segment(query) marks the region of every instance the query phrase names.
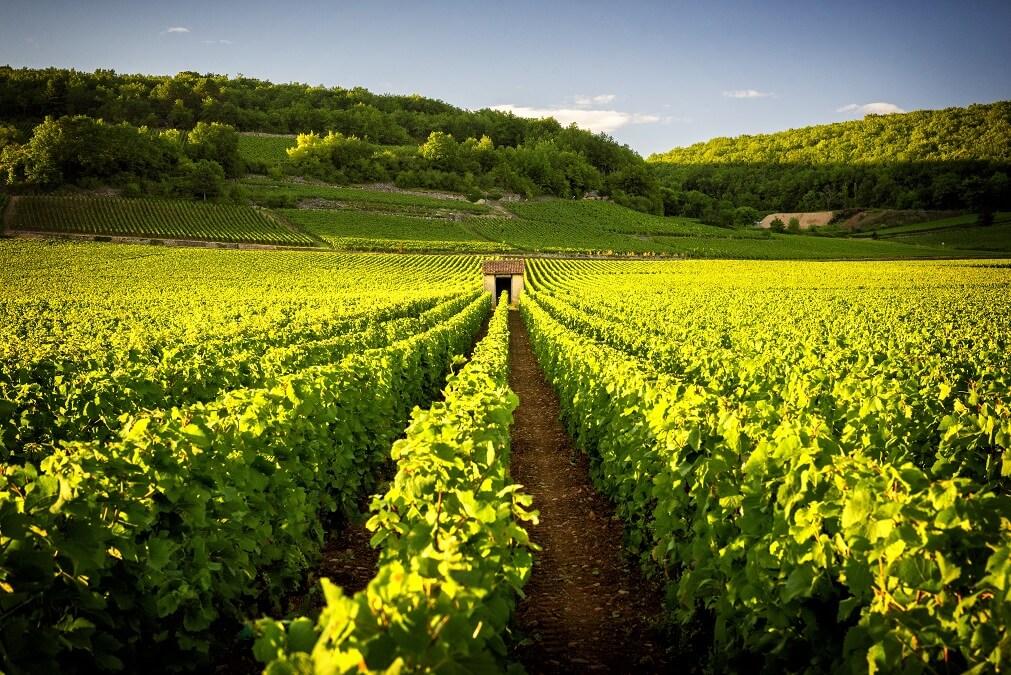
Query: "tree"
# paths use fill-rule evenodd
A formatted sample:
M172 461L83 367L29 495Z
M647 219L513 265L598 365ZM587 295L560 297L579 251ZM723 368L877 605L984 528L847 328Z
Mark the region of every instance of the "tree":
M785 224L779 217L775 217L770 223L770 229L775 232L785 232Z
M460 169L460 149L459 145L452 135L439 131L433 131L425 142L418 149L418 154L428 162L431 167L443 171L452 172Z
M347 181L351 182L369 180L375 178L375 160L379 147L355 136L347 136L338 132L329 132L325 137L312 133L299 135L296 140L296 146L288 149L287 154L293 168L300 173L328 180Z
M754 226L760 220L759 213L756 209L746 206L741 206L734 209L734 226L741 228Z
M191 195L205 200L219 197L224 193L225 181L224 171L218 163L211 160L202 159L184 165L183 182L184 191Z
M862 208L979 209L976 201L990 178L1011 172L1011 144L1002 141L1011 135L1011 101L990 104L876 117L863 120L802 128L773 134L715 139L650 157L648 162L664 186L680 191L699 190L710 196L772 212L810 211L826 209ZM1002 190L993 207L997 210L1011 208L1011 190Z
M0 150L7 146L16 142L18 137L17 129L12 125L8 125L0 124Z
M242 158L239 153L239 138L234 128L228 125L215 122L211 123L199 122L185 136L184 148L187 155L194 160L208 159L217 162L228 177L238 177L244 170Z
M167 117L168 124L174 127L184 128L188 128L193 125L194 116L193 112L187 108L182 99L176 99L173 104Z
M21 130L43 122L46 116L80 115L107 120L109 129L123 122L156 130L182 129L182 144L147 144L148 151L160 146L175 158L145 181L123 178L143 186L180 176L179 157L217 161L229 177L242 174L230 142L222 146L209 132L216 122L225 129L299 134L313 129L333 131L295 149L287 169L329 180L353 182L378 179L441 185L470 190L508 189L533 194L575 195L586 189L598 189L630 207L659 212L665 207L654 176L638 154L604 134L596 134L552 120L533 120L490 109L470 111L420 96L378 95L361 88L321 87L296 83L276 84L244 77L232 78L183 71L173 76L121 75L108 70L89 73L54 68L35 70L0 65L0 98L5 104L5 119ZM123 153L102 142L93 154L88 149L66 155L75 161L56 161L50 184L93 179L94 175L146 166L142 153ZM4 167L17 175L45 173L46 162L32 160L33 153L10 151ZM679 193L696 188L678 187ZM501 163L516 160L509 168Z
M467 139L460 147L461 153L464 159L465 163L474 165L474 169L481 173L487 173L493 169L497 160L494 143L489 136L484 135L478 140L472 137Z
M31 138L24 145L10 144L3 151L4 172L8 181L50 188L66 183L75 184L94 180L120 182L120 176L128 175L154 178L171 171L178 159L173 148L158 135L144 128L138 128L125 124L109 125L85 116L48 118L34 128Z
M653 174L645 164L629 164L612 172L606 177L605 186L608 192L620 203L622 195L641 198L643 202L637 206L638 210L642 210L654 213L663 213L663 203L659 184Z
M791 217L788 222L787 228L789 232L794 233L799 233L801 230L801 225L800 220L796 217Z
M993 210L985 204L980 211L977 220L978 225L986 227L992 226L994 221L994 215Z

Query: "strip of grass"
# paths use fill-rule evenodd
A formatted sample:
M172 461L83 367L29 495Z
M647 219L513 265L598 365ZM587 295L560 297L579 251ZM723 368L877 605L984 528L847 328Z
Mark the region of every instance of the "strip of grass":
M393 210L409 212L451 211L473 213L489 213L487 206L463 200L445 199L401 192L387 192L360 188L276 181L260 178L246 178L241 183L253 201L273 206L283 203L290 206L303 199L321 199L341 202L348 206L358 207L364 210Z
M279 212L291 222L322 239L336 248L352 248L349 243L353 239L353 250L439 250L506 250L512 247L499 245L480 238L459 223L451 220L422 218L402 215L379 214L350 210L283 209ZM446 242L469 242L468 246L447 249ZM408 248L403 242L412 242Z
M296 136L266 136L242 134L239 137L239 154L246 162L256 166L278 167L287 160L286 149L296 146Z

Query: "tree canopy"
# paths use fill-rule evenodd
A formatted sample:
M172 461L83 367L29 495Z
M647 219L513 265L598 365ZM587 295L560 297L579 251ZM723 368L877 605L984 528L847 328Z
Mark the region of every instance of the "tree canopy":
M362 88L322 87L298 83L276 84L251 78L182 72L173 76L123 75L107 69L89 73L58 68L34 69L0 66L0 100L6 102L0 114L0 145L26 147L35 135L34 128L49 119L101 120L107 129L179 129L187 141L184 153L191 160L217 161L228 177L242 171L232 146L236 131L299 134L298 145L290 155L291 166L309 175L342 181L393 180L406 186L438 187L466 192L497 189L532 195L580 196L585 190L598 190L640 210L658 211L663 207L658 186L639 155L606 135L563 126L553 119L532 120L489 109L470 111L421 96L376 94Z
M687 215L692 211L715 213L734 207L747 206L766 211L805 211L871 207L933 209L978 209L1011 206L1008 177L1011 173L1011 101L940 110L886 115L870 115L862 120L808 127L770 134L720 138L651 156L648 160L665 191L665 211Z

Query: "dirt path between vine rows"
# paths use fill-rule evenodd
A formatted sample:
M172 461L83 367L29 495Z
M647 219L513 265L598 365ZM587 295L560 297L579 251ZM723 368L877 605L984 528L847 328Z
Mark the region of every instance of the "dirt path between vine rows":
M624 557L622 524L613 518L612 505L591 486L587 456L575 450L559 419L559 400L537 364L526 329L517 311L510 312L511 387L520 398L512 432L511 476L534 498L534 505L540 512L540 523L531 529L532 539L544 549L536 554L533 571L513 624L521 639L512 655L531 673L655 673L671 671L660 636L653 626L663 615L662 590L642 577L636 563Z

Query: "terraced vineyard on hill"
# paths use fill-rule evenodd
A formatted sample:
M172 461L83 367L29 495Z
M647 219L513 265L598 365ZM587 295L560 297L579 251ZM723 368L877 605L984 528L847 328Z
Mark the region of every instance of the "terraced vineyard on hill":
M348 208L366 211L390 211L423 215L447 211L455 213L489 213L489 208L484 205L470 202L460 196L455 198L432 196L415 192L374 189L367 187L340 186L305 182L279 181L250 176L241 182L242 187L248 190L252 199L267 206L285 205L294 206L297 201L309 199L334 202L336 208Z
M348 251L493 253L514 252L703 258L781 259L885 259L974 256L1011 253L1006 224L1001 220L991 228L968 227L881 235L880 239L805 236L712 227L691 219L652 216L603 201L551 199L490 205L421 194L250 178L240 183L257 207L209 204L176 200L70 196L16 196L6 210L5 225L9 230L297 246L321 246Z
M343 250L429 251L484 252L506 251L513 250L511 246L488 241L474 234L472 230L459 222L441 218L424 218L407 215L335 210L286 209L281 212L285 218L324 240L335 248Z
M973 234L968 235L965 248L943 247L939 242L917 245L896 241L881 241L772 234L766 231L725 229L705 225L691 219L662 217L645 214L603 201L545 200L504 204L497 212L481 214L462 209L459 204L482 210L485 206L399 194L370 193L362 190L328 188L335 190L334 199L344 203L330 207L282 210L284 217L341 250L415 251L584 253L615 256L637 255L710 258L781 259L890 258L936 257L979 254L972 250ZM291 193L298 196L324 194L326 187L298 187Z
M992 224L980 227L978 214L970 214L926 222L883 228L867 235L890 241L944 248L953 252L969 249L999 253L1011 253L1011 212L999 212L994 214Z
M8 227L26 231L189 240L311 246L316 243L310 236L286 227L268 212L244 206L211 204L173 200L127 199L106 197L18 196L11 201L6 221Z

